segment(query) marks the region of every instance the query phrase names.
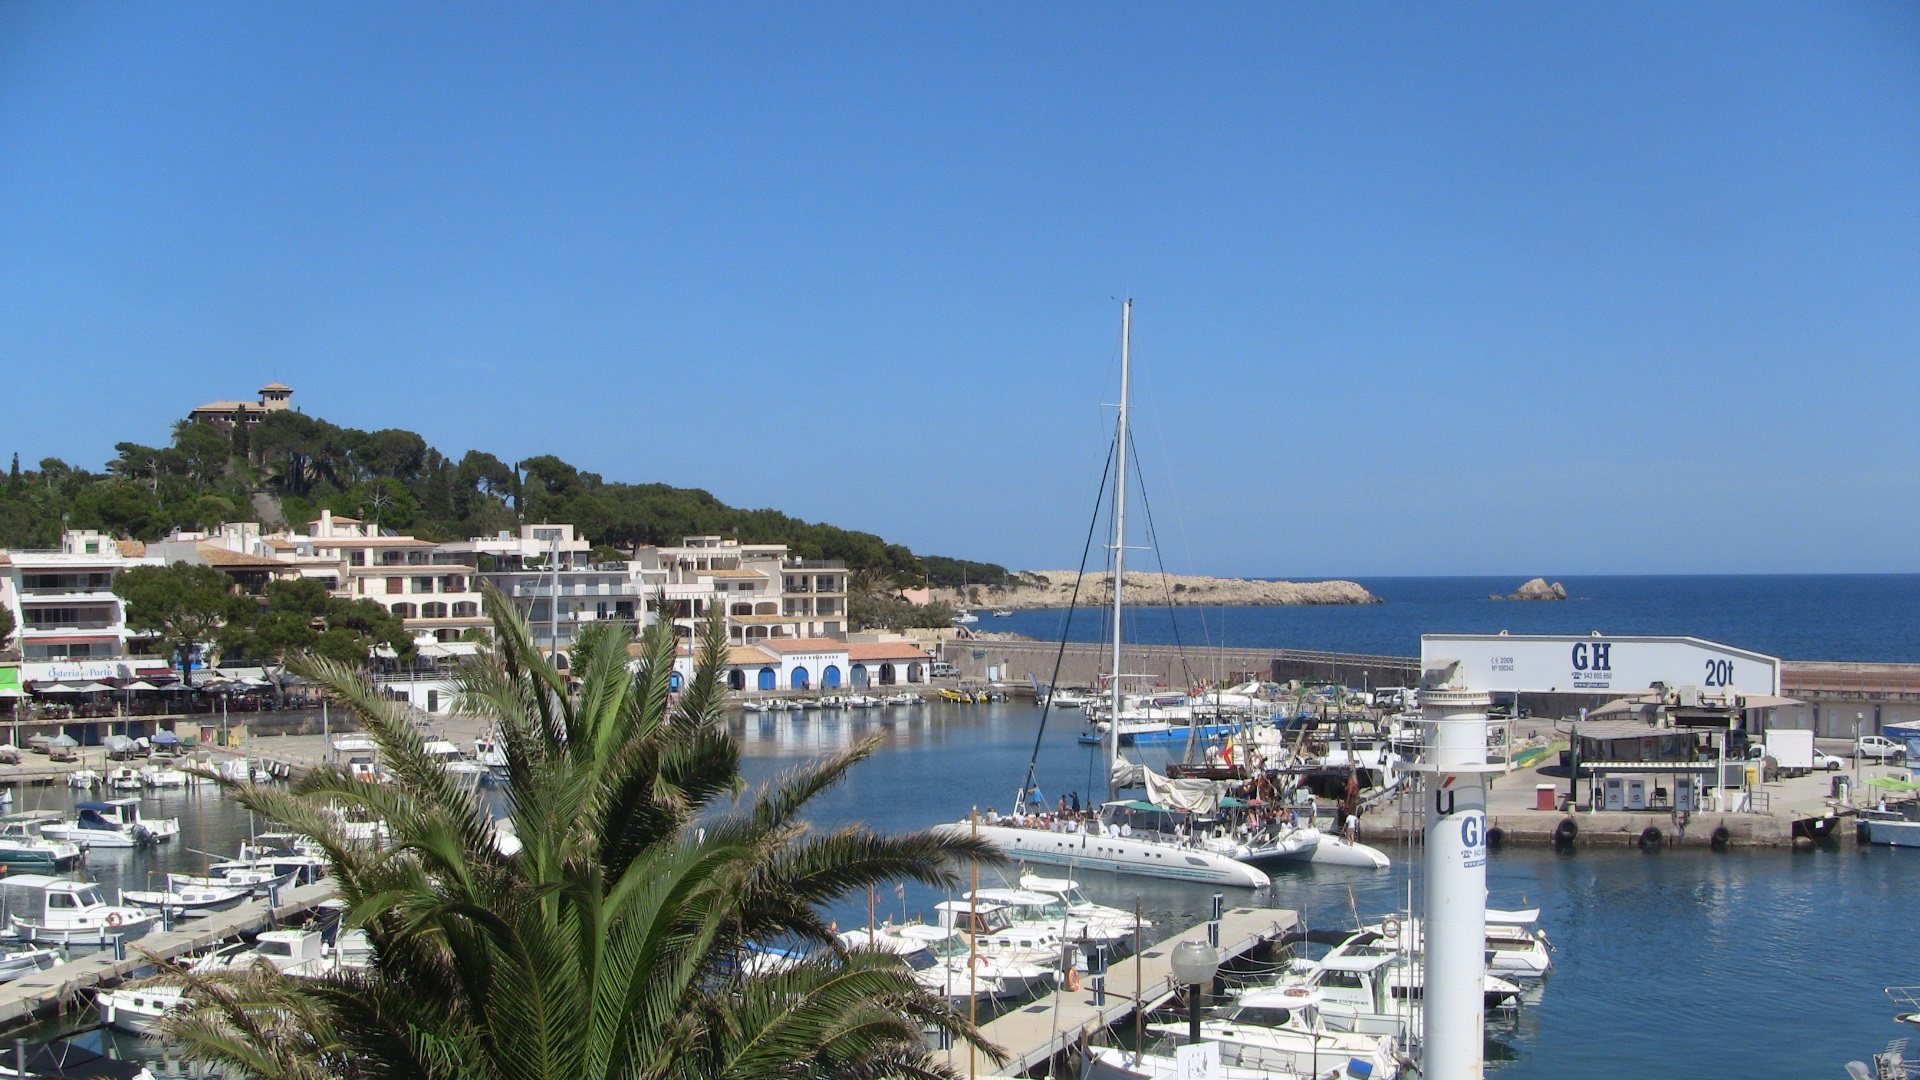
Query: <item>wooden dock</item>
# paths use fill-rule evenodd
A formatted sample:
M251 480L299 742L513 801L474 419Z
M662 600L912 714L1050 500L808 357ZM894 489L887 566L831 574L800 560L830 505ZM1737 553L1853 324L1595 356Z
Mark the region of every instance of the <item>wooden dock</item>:
M1183 940L1207 940L1207 926L1204 922L1177 935L1146 946L1140 954L1112 962L1106 975L1106 1005L1096 1005L1091 979L1084 977L1080 991L1059 990L1027 1003L981 1026L986 1039L1009 1053L1010 1061L996 1069L991 1059L960 1042L945 1052L946 1064L962 1076L1020 1075L1042 1064L1078 1042L1083 1031L1090 1036L1133 1015L1136 986L1143 1009L1151 1010L1169 1001L1181 988L1172 975L1170 953ZM1278 938L1297 925L1297 913L1279 909L1232 908L1221 919L1219 953L1223 963L1248 954L1264 943Z
M266 899L250 900L229 910L181 922L172 932L155 932L126 943L126 960L117 959L112 947L95 951L41 972L35 972L0 986L0 1026L12 1026L49 1012L64 1012L79 992L122 979L154 963L149 955L168 960L240 935L269 929L308 912L336 894L333 883L326 880L284 891L278 908L269 909Z

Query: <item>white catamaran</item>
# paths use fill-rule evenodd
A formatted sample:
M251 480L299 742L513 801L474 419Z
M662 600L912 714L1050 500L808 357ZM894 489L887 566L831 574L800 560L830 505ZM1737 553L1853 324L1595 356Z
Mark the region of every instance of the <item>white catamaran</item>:
M1111 813L1100 819L1045 823L1016 814L1015 824L965 821L934 826L937 830L960 835L974 834L1017 861L1228 886L1263 888L1271 882L1266 872L1228 856L1194 844L1191 837L1158 833L1135 833L1130 824L1121 825ZM1115 448L1112 629L1112 675L1108 681L1112 715L1123 715L1122 636L1126 534L1131 300L1122 306L1121 388ZM1109 724L1105 742L1109 811L1113 806L1113 767L1119 763L1120 726ZM1030 776L1028 790L1022 790L1015 806L1023 806L1032 789Z

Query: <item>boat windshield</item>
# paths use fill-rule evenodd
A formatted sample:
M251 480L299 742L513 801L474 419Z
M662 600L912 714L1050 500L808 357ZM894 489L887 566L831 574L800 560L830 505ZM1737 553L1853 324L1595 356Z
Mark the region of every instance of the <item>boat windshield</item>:
M1063 919L1067 914L1065 904L1056 901L1044 904L1025 905L1021 909L1021 914L1024 919L1033 920L1051 921Z
M955 935L933 943L928 950L936 957L945 958L968 955L970 951L969 945L962 937Z
M89 886L75 892L76 902L83 907L90 907L103 905L103 901L96 886Z
M1264 1027L1282 1027L1288 1024L1292 1015L1291 1010L1280 1008L1254 1007L1243 1007L1234 1012L1232 1018L1235 1022Z
M920 949L903 955L902 958L911 970L919 971L928 969L938 966L939 961L931 952L925 949Z

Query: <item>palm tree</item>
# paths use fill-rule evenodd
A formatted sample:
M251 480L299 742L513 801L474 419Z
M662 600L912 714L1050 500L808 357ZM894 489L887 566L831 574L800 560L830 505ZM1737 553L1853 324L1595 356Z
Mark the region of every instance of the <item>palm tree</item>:
M347 920L367 928L375 958L369 971L298 980L262 970L219 975L174 974L196 1006L167 1024L190 1054L265 1078L621 1078L807 1078L947 1075L928 1057L922 1032L928 1025L980 1044L980 1033L942 1001L923 992L897 957L839 948L819 906L901 878L949 888L966 859L994 860L991 848L926 832L884 837L861 825L815 833L799 817L809 800L874 750L872 742L797 769L742 800L737 747L718 722L726 644L717 618L702 627L694 676L676 701L669 692L675 645L670 624L655 624L641 639L637 674L629 670L630 632L602 635L575 670L578 692L539 650L511 602L490 595L497 646L463 673L463 704L497 724L509 770L504 792L520 847L508 856L480 797L430 761L405 706L382 699L361 675L330 661L306 658L295 667L338 697L375 739L398 782L381 786L323 766L286 791L234 784L242 804L319 842L347 907ZM378 847L346 839L335 807L358 806L386 821L391 842ZM785 967L749 960L752 945L776 941L812 946L811 957Z

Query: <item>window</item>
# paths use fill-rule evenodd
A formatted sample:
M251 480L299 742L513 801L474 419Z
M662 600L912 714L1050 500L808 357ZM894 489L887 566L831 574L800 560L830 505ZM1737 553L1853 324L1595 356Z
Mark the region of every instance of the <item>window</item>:
M405 590L405 579L398 577L390 577L385 579L386 583L386 593L390 595L395 595L404 594Z
M424 603L421 609L422 617L429 619L442 619L448 617L448 605L444 602L435 602Z
M49 909L71 909L77 906L71 895L60 893L48 893L47 898L47 905Z
M453 603L452 612L454 617L463 618L470 618L477 617L479 613L477 603L468 601Z
M393 604L390 609L391 613L397 617L404 619L409 619L417 617L417 609L414 604L402 602Z
M412 592L419 594L432 594L435 590L435 579L430 576L417 576L412 578Z
M348 553L347 561L349 566L353 566L358 567L367 565L367 553L363 550L353 550Z

